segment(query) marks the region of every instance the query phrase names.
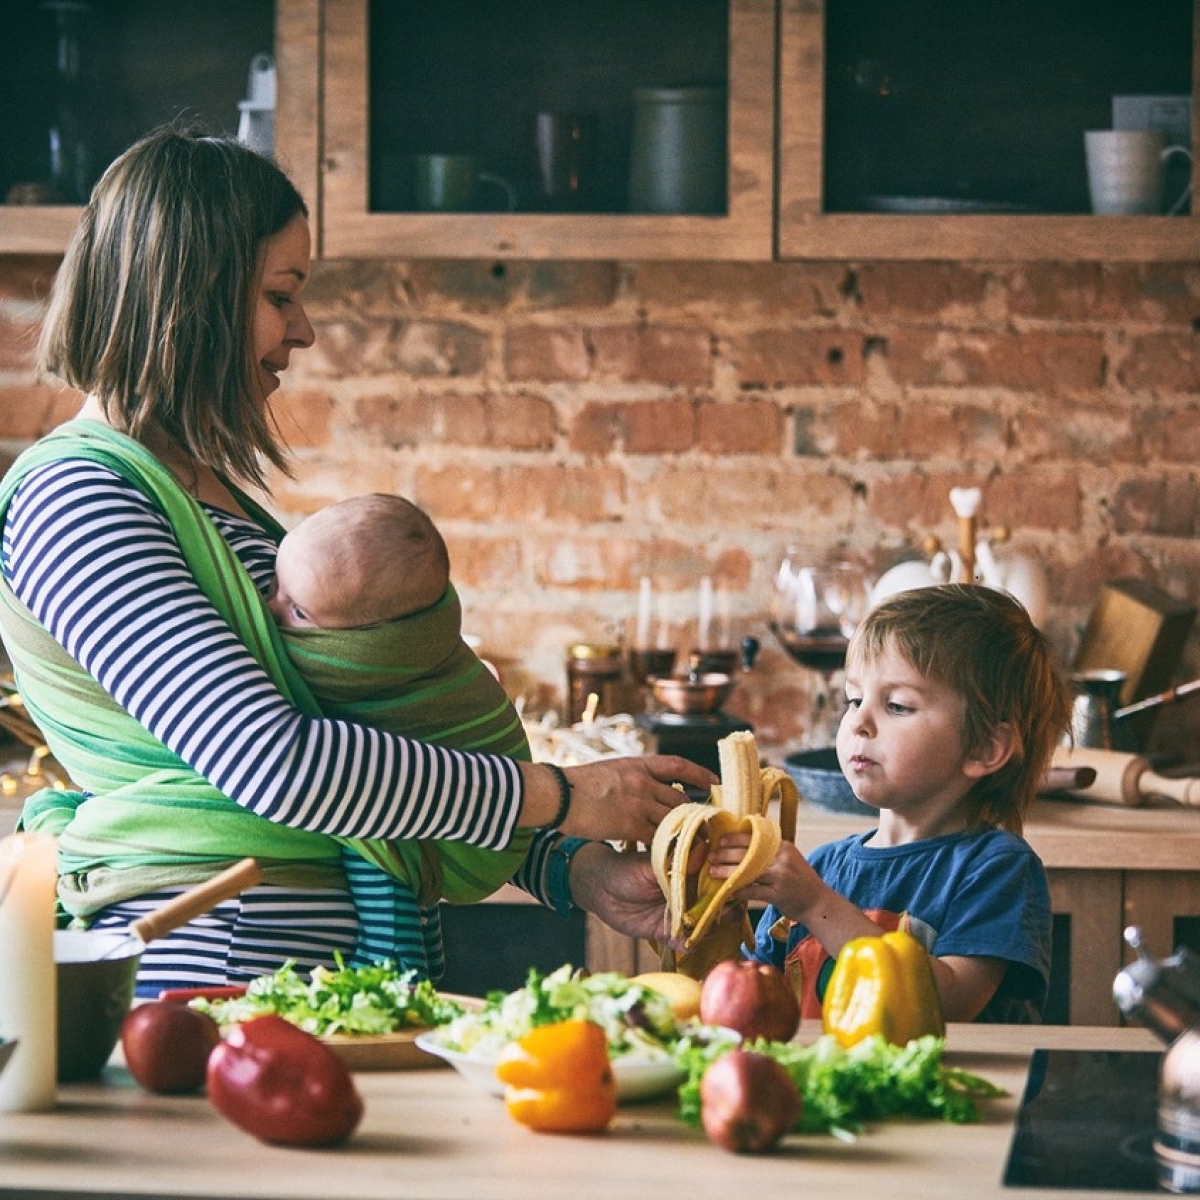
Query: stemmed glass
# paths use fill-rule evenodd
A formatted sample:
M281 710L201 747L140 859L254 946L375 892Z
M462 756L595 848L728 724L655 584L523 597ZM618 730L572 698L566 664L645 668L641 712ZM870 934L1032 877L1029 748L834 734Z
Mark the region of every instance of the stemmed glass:
M869 606L870 580L865 568L851 561L813 554L789 545L781 555L775 574L768 624L786 652L796 663L819 674L822 679L814 697L808 725L808 741L813 748L833 744L843 708L834 686L834 676L844 668L848 640Z

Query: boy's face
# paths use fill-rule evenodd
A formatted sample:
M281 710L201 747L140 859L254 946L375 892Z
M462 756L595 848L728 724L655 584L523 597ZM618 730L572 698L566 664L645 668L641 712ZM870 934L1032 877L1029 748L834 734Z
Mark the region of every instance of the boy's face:
M917 821L949 814L968 792L974 781L990 769L965 754L963 747L964 700L954 689L923 677L903 656L889 646L876 658L851 664L844 685L849 705L838 729L837 748L841 766L859 800L875 807L889 809Z

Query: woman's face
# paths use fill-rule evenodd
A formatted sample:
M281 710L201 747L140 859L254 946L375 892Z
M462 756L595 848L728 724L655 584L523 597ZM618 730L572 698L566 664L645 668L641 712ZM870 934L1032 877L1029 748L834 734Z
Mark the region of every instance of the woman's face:
M298 213L285 227L264 241L262 268L252 316L252 346L257 377L264 401L279 387L279 374L288 367L291 350L307 348L315 341L313 331L301 301L301 295L308 280L311 262L311 245L308 220Z

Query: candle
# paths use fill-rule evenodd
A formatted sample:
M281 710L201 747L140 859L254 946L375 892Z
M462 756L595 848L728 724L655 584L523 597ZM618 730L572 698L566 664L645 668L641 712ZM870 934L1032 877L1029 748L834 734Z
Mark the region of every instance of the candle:
M731 599L727 586L721 585L717 590L716 601L719 629L717 647L721 649L727 648L732 645L732 622Z
M635 642L635 648L642 649L650 646L650 632L652 601L652 594L651 581L648 577L643 576L640 581Z
M711 629L713 614L713 585L711 577L702 577L700 588L699 609L698 648L702 650L710 648Z
M46 834L15 834L0 841L0 878L8 878L8 888L0 902L0 1036L20 1041L6 1068L0 1074L0 1111L39 1111L55 1107L57 1080L57 1014L54 945L57 840Z

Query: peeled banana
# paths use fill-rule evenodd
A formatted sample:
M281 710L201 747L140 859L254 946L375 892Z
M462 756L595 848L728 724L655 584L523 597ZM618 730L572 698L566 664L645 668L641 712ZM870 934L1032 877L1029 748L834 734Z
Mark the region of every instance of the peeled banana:
M717 742L721 783L712 788L710 803L680 804L660 823L651 847L651 862L667 902L670 937L683 940L685 950L674 965L679 970L697 977L720 958L735 955L739 944L750 931L745 905L741 904L742 923L718 922L739 889L757 878L773 860L783 838L794 840L798 792L792 779L780 768L760 768L754 734L738 730ZM696 875L688 875L687 863L698 838L714 843L728 833L748 831L751 841L743 860L727 879L712 879L705 864ZM778 792L780 809L778 825L768 814L770 803Z

